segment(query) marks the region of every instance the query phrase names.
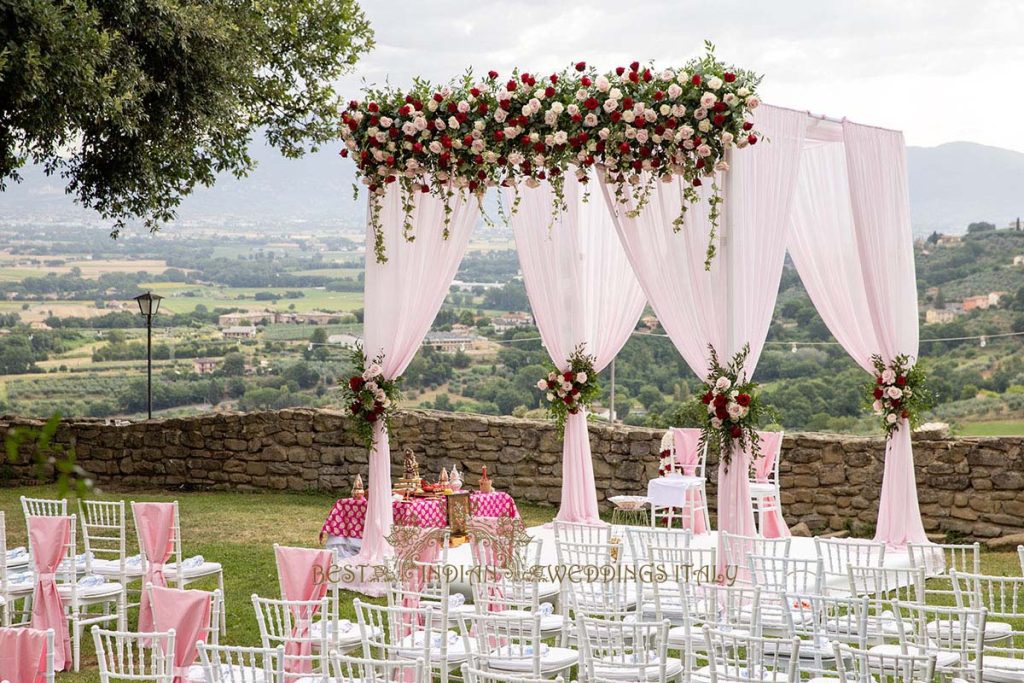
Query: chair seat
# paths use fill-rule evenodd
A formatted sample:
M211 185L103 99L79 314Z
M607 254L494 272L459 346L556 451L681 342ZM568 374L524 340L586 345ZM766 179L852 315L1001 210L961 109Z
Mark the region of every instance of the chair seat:
M983 680L993 683L1024 683L1024 659L986 655L984 656L982 676Z
M723 667L718 667L719 676L734 678L737 673L748 680L757 681L761 681L767 683L788 683L789 679L785 672L766 669L762 669L754 675L748 675L748 671L736 671L734 667L731 672ZM711 669L710 666L706 666L693 672L692 678L704 681L710 680Z
M79 584L77 593L80 600L89 600L113 598L120 594L123 590L123 586L119 583L110 582L106 582L101 584L83 586ZM60 584L57 588L62 599L70 598L72 591L72 586L69 584Z
M600 661L595 661L594 668L595 674L598 678L619 681L641 681L639 668L633 671L627 666L610 666L602 665ZM665 680L675 679L682 673L683 669L681 662L676 659L667 659L665 666ZM660 670L656 663L645 667L645 681L659 680Z
M420 631L405 637L399 643L399 656L410 659L422 658L424 649L422 642L424 632ZM467 660L468 656L465 645L465 640L460 637L449 640L447 648L447 661L449 665ZM432 644L428 652L431 663L437 663L441 658L441 649L440 644ZM454 632L449 631L444 636L454 635ZM436 637L442 634L431 634ZM474 648L471 642L470 649ZM420 642L416 641L418 637Z
M115 560L94 560L92 563L92 573L102 576L120 576L121 572L121 566L119 561ZM145 573L142 564L133 564L125 563L125 573L127 577L134 578L141 578Z
M959 663L961 657L956 653L945 651L939 651L935 653L936 655L936 669L947 669ZM869 652L890 656L901 654L901 646L897 644L883 644L870 647ZM907 652L912 655L930 654L929 650L913 645L907 645ZM986 657L984 662L988 663L988 657ZM1024 667L1021 672L1024 673Z
M985 624L984 641L998 641L1011 636L1013 631L1012 625L1006 622L990 621ZM940 627L947 625L951 628L942 628L942 639L953 638L960 638L960 622L941 622L931 621L926 627L928 635L934 638L939 636ZM975 626L968 624L968 640L973 641L973 637L977 630Z
M219 563L206 561L195 567L183 567L182 576L187 579L214 575L222 571L222 565ZM165 577L169 579L177 576L176 566L172 565L166 565L164 572Z
M262 683L267 679L266 672L259 669L253 670L252 668L235 665L221 664L222 676L222 680L232 683ZM188 668L185 678L191 683L206 683L205 673L201 664L194 664Z
M686 626L676 626L669 629L667 640L670 649L682 649L686 644ZM699 625L692 625L690 629L692 640L691 646L693 650L702 651L706 650L704 638ZM736 629L734 628L732 632L740 636L745 636L751 633L746 629Z
M579 659L578 651L569 648L553 647L548 647L540 656L540 665L541 673L561 671L575 665ZM533 664L533 658L529 656L511 656L504 658L501 650L506 648L501 648L496 652L492 652L492 658L488 660L488 666L493 669L512 672L531 672Z
M33 576L31 580L14 582L8 582L6 588L6 592L13 597L18 597L30 594L33 592L35 584L35 579Z
M775 485L770 483L754 482L749 483L750 496L755 497L762 497L776 495L779 493L779 488Z
M540 630L543 632L560 631L564 625L564 618L562 614L553 613L548 615L542 615L540 622ZM510 610L512 609L499 612L503 617L529 617L532 613L528 610Z
M362 643L362 637L359 625L349 622L348 628L342 628L336 635L336 646L343 650L351 648ZM314 640L320 640L324 622L319 620L313 622L310 627L310 638ZM380 637L382 631L378 628L373 628L369 634L369 638L376 639ZM335 623L342 623L330 621L327 622L328 634L333 635L335 630Z

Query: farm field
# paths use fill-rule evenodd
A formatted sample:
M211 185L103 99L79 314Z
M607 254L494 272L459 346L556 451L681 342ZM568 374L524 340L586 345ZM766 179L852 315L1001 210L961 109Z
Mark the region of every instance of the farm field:
M963 425L958 431L959 434L965 436L1024 436L1024 420L995 420L991 421L976 422Z
M335 292L314 288L283 288L271 290L283 295L276 303L269 300L256 300L256 292L267 292L267 288L245 288L208 286L183 283L153 282L142 285L155 293L165 297L160 310L175 313L189 313L201 304L211 311L216 308L236 308L248 310L267 310L305 312L317 311L338 312L350 312L362 307L363 298L361 292ZM301 291L304 296L297 298L284 298L285 291Z

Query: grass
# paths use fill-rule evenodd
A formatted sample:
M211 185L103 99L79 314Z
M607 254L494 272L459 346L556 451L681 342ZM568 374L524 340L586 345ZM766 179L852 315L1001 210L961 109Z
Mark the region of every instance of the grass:
M283 296L275 302L256 300L255 293L268 291L267 288L216 287L181 283L156 282L140 285L166 297L161 304L161 310L176 313L189 313L201 304L212 310L216 308L237 308L241 309L307 312L316 310L340 312L350 312L363 306L362 292L333 292L322 289L308 288L271 288ZM284 298L284 292L293 290L303 292L304 297L293 299ZM185 296L185 292L199 294L196 296Z
M133 501L179 500L184 556L202 555L208 560L219 562L225 567L225 592L228 632L222 644L255 645L259 644L259 633L250 598L253 593L265 596L280 595L272 544L315 547L322 522L335 500L336 495L324 493L135 492L121 493L108 491L93 494L94 498ZM0 489L0 509L5 513L8 548L26 544L25 524L18 497L54 497L57 493L53 485ZM94 683L99 680L91 637L83 637L82 672L60 674L60 680L69 683ZM982 571L993 574L1019 575L1020 569L1016 552L983 552ZM520 503L519 510L527 527L545 523L553 517L554 508ZM342 601L342 617L355 620L351 602L356 594L344 593ZM212 590L216 585L213 580L191 586ZM134 628L138 612L132 611L129 627ZM72 500L68 508L76 512L77 504Z
M1005 420L998 420L975 422L962 425L957 431L961 436L1024 436L1024 420L1019 419L1015 420L1011 419Z

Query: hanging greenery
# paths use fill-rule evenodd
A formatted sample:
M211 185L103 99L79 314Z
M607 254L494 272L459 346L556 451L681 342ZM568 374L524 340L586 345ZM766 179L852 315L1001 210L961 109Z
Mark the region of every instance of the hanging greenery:
M701 199L697 188L707 181L712 185L708 201L711 226L706 266L710 268L721 199L715 175L727 171L726 150L756 144L760 138L747 114L758 106L759 75L724 64L715 57L713 44L706 42L706 54L677 69L660 69L638 62L601 74L581 61L547 77L515 69L506 77L493 70L481 78L468 71L461 79L441 86L417 78L410 89L367 88L362 101L352 100L341 116L342 156L354 156L358 176L369 191L369 223L374 235L374 252L379 262L387 261L380 213L388 185L398 183L402 196L405 240L413 240L412 215L416 193L431 193L444 201L446 237L456 193L465 190L480 200L488 187L550 182L555 196L553 216L565 208L564 177L571 172L584 183L592 166L613 186L616 201L635 218L649 200L655 183L683 177L681 210L674 222L677 231L683 227L687 207Z

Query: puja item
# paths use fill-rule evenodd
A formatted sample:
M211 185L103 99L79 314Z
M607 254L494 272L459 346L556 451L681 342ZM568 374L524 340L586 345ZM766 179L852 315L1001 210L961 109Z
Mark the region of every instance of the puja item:
M457 492L461 490L463 483L461 475L457 469L457 465L453 465L449 479L449 487L453 492Z
M365 499L365 488L360 474L357 474L353 486L351 495L353 499L360 500Z
M439 487L443 490L447 490L449 487L449 476L447 471L443 466L438 482Z
M403 477L398 480L397 484L394 489L407 495L411 495L423 490L419 473L419 466L416 457L411 448L406 447L403 452L404 454L404 468Z
M450 530L450 538L452 545L456 546L464 542L468 534L468 521L471 514L469 492L457 492L446 496L447 504L447 519Z
M489 493L493 492L493 486L487 472L487 467L483 465L481 477L479 483L479 490L484 493Z

